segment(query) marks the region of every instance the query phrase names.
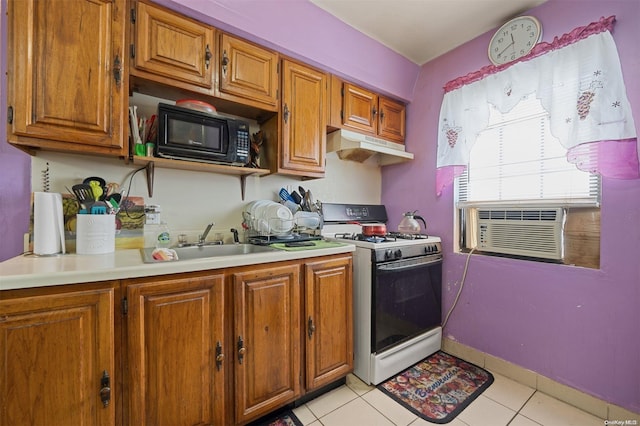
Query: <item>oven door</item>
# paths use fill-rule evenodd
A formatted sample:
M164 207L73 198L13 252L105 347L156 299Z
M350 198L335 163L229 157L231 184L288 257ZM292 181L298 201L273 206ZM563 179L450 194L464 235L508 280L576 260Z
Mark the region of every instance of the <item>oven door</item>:
M373 271L372 312L372 352L380 353L425 332L441 325L441 307L442 255L430 255L381 263L372 265Z

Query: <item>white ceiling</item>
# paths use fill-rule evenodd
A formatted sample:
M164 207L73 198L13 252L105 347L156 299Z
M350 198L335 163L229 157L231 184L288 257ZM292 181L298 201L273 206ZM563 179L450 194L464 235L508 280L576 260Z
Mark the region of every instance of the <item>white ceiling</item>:
M421 65L490 30L498 27L507 20L543 3L548 0L309 0L339 19L419 65Z

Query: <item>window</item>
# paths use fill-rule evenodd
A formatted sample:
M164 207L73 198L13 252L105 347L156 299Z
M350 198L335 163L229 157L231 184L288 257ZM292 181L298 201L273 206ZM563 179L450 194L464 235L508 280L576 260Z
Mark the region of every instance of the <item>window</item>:
M471 250L598 268L600 252L600 176L616 179L640 179L635 125L627 97L616 47L611 32L616 17L612 16L575 29L548 43L540 42L530 54L510 64L497 67L488 66L446 83L439 119L436 182L436 194L441 195L444 189L455 180L457 248Z
M461 250L475 248L481 252L504 256L514 256L531 260L550 261L599 268L599 223L600 175L583 172L566 160L567 151L551 133L548 114L534 94L525 97L508 112L502 113L494 106L490 106L488 126L477 135L476 142L470 152L468 166L463 174L456 179L456 199Z
M582 204L595 206L599 202L600 188L599 175L582 172L566 160L567 151L550 132L549 115L542 106L539 99L532 94L523 99L509 112L501 113L495 106L491 106L489 112L489 125L478 136L475 144L470 153L468 168L458 180L458 202L485 203L515 201L526 202L533 204L543 202L564 206Z

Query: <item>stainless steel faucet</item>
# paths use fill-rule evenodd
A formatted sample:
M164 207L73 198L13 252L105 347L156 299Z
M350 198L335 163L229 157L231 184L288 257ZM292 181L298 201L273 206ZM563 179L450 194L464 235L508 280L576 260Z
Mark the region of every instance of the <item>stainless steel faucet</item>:
M215 224L215 223L211 222L213 223L208 224L203 233L204 234L199 235L198 244L199 245L203 245L205 242L207 236L211 229Z

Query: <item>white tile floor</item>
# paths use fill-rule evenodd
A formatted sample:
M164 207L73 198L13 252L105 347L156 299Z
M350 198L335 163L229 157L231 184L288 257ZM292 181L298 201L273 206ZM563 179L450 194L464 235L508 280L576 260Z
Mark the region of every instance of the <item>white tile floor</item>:
M587 426L604 426L604 420L493 372L495 382L487 389L448 425L455 426ZM373 386L368 386L355 376L349 375L345 385L320 396L293 410L296 415L305 426L421 426L434 424L421 419L400 405Z

